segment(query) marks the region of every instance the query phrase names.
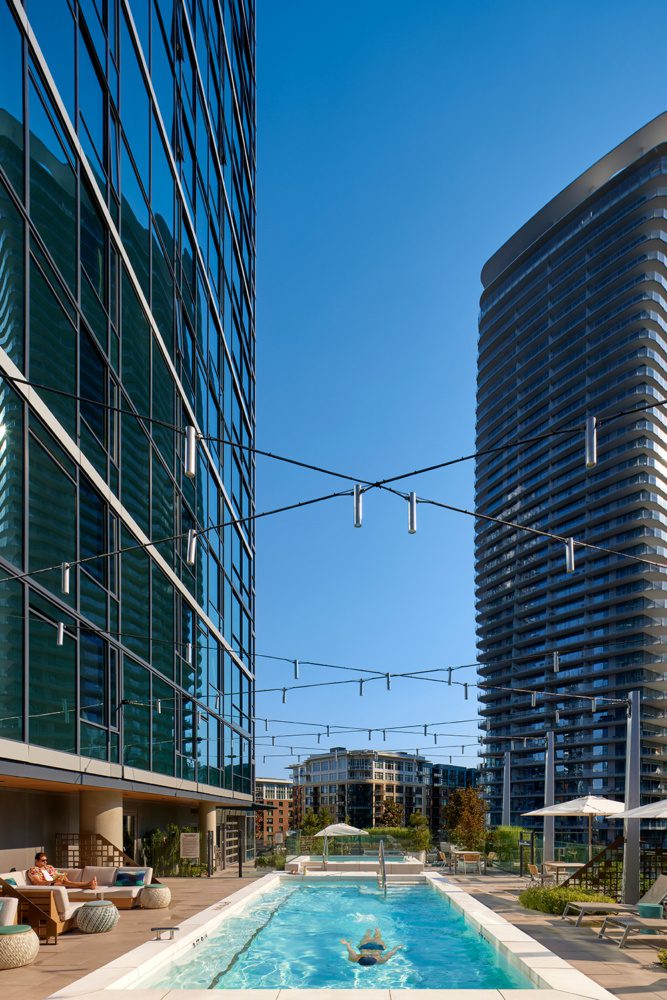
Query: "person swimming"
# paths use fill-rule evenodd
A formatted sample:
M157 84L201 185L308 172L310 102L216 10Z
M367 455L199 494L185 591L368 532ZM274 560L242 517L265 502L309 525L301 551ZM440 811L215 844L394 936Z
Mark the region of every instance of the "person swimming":
M387 952L379 927L373 933L369 927L358 946L358 952L354 949L349 941L341 938L341 943L346 946L348 961L367 967L388 962L403 946L399 944Z

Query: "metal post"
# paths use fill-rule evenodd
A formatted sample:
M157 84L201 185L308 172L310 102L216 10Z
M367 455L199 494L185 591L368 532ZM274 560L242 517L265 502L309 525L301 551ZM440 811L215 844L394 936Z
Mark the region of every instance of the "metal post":
M629 703L627 721L625 790L625 810L639 807L640 801L640 691L634 691L629 694ZM639 900L640 862L640 819L624 819L625 841L623 863L623 903L634 904Z
M239 824L238 833L238 877L243 878L243 859L245 847L245 832L242 824Z
M207 875L209 878L213 876L214 844L214 833L210 829L207 833Z
M510 796L511 772L511 751L506 751L504 755L503 788L502 821L503 826L511 826L511 800Z
M555 748L554 731L546 733L545 769L544 786L544 807L555 805ZM542 862L555 860L555 816L543 816L543 847Z

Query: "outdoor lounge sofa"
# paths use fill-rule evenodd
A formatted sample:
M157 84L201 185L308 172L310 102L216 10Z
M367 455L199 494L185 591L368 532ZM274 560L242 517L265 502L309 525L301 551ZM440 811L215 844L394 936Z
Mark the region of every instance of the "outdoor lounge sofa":
M660 875L637 904L611 903L600 903L584 901L568 902L562 915L562 919L578 914L574 926L580 926L584 916L601 916L627 913L628 914L639 914L638 906L642 904L659 904L667 899L667 875Z
M49 940L52 936L57 942L57 936L75 926L76 912L83 903L101 897L112 902L120 909L129 909L140 904L140 898L143 887L153 882L153 868L89 867L63 870L71 882L87 882L96 877L98 885L96 889L65 888L57 885L32 885L28 880L26 871L14 871L0 874L0 889L2 895L17 898L20 922L29 923L42 939ZM139 875L140 885L121 885L125 875L130 880Z

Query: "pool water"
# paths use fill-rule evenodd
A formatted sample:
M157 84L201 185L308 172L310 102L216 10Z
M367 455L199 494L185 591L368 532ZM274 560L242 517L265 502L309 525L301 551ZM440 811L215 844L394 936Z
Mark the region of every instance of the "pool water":
M388 887L386 898L375 883L319 881L315 883L284 884L256 898L237 916L231 917L189 956L137 984L138 988L204 989L405 988L441 989L530 988L534 985L499 954L433 886L425 885ZM351 941L355 948L367 928L380 927L387 948L400 944L404 947L386 964L363 968L348 961L341 937Z

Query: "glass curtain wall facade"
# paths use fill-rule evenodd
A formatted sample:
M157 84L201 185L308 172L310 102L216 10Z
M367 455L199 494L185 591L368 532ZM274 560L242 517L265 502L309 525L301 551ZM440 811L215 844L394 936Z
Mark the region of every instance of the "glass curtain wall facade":
M486 514L617 550L620 554L577 548L575 572L566 573L564 544L503 525L478 521L476 533L476 581L480 680L489 688L480 694L485 760L484 778L494 824L502 822L503 753L511 751L511 823L542 823L520 819L523 812L544 805L544 733L556 732L556 802L590 793L622 800L625 782L626 710L603 699L625 699L631 690L641 689L642 802L667 797L665 773L664 640L667 572L624 556L665 559L667 526L666 412L649 406L667 395L667 294L665 198L667 193L667 118L663 115L609 154L538 213L484 267L479 327L477 449L501 448L518 438L533 441L479 457L476 473L476 508ZM599 419L597 466L585 467L583 426L590 414ZM545 690L551 697L535 697L511 688ZM553 670L553 651L559 652L560 670ZM593 704L579 695L602 699Z
M250 796L253 773L254 530L252 523L229 525L253 511L255 470L248 447L254 440L255 153L254 6L250 0L0 0L0 590L0 739L7 757L13 740ZM200 433L195 478L184 475L184 426L195 425ZM185 532L199 532L195 566L187 565ZM73 561L69 592L62 593L60 563ZM57 645L57 623L65 625L63 644Z

